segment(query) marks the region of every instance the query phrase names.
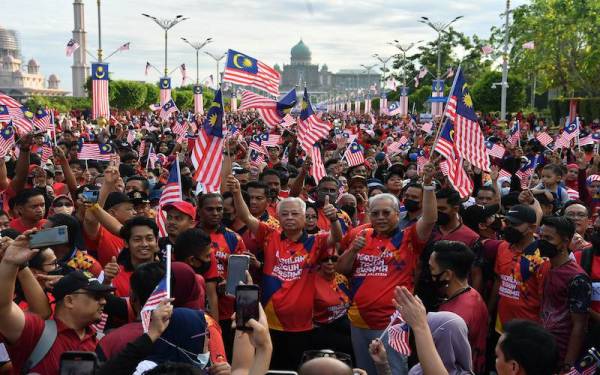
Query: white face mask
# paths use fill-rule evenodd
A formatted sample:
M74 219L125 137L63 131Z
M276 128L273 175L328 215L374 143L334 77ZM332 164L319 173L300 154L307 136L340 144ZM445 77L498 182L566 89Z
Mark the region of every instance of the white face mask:
M57 214L65 214L70 215L73 213L74 209L73 205L69 207L65 206L60 206L62 207L54 207L54 213Z
M501 195L504 196L509 194L510 192L510 187L502 187L501 190Z

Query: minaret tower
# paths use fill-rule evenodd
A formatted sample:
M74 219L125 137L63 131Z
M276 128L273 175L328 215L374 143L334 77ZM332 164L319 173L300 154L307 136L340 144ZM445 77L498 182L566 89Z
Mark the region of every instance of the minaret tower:
M74 21L73 40L79 44L79 48L73 53L72 78L73 89L72 93L74 97L86 97L85 86L84 88L88 75L88 68L86 60L86 37L84 15L84 5L83 0L74 0L73 4L74 12Z

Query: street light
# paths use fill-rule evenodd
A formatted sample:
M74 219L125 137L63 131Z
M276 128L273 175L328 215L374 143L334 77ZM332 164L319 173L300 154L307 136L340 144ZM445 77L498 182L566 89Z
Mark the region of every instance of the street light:
M428 17L422 17L418 22L422 23L430 27L437 32L438 36L437 41L437 79L439 80L441 76L441 41L442 33L446 31L449 26L463 17L464 16L459 16L454 18L454 19L447 23L439 22L435 22L431 21Z
M406 68L405 70L406 62L406 55L410 49L411 49L419 43L423 42L423 40L421 40L405 45L401 44L398 40L394 40L393 42L388 42L389 45L393 45L394 46L402 52L402 62L401 66L402 70L402 83L403 87L406 86Z
M168 76L167 57L167 38L168 30L175 26L177 24L183 21L189 19L182 15L178 15L173 19L167 19L159 18L143 13L142 15L146 17L151 19L164 30L165 51L164 54L164 74L166 78Z
M209 52L205 51L204 53L208 55L216 61L216 84L218 88L219 82L219 63L226 55L227 57L227 52L224 53L220 56L213 54Z
M371 56L374 57L382 63L383 67L383 74L382 81L385 81L386 68L386 64L393 58L393 55L386 58L383 57L376 53Z
M362 64L359 65L364 68L367 72L367 81L368 81L367 85L369 85L370 81L370 74L371 70L377 66L377 64L374 64L369 66Z
M196 53L196 84L199 84L199 51L206 45L212 41L212 38L207 38L202 42L191 42L182 36L181 39L182 40L193 48L195 49Z

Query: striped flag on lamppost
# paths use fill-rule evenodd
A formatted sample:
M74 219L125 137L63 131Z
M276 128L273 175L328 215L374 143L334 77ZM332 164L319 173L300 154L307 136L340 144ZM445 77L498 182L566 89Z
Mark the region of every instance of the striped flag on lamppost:
M160 91L160 105L161 107L167 102L171 99L171 78L169 77L165 77L161 78L159 83Z
M196 114L200 114L200 115L204 114L203 105L203 90L201 85L195 85L193 89L194 95L194 113Z
M109 101L109 93L108 89L109 81L109 77L108 64L104 63L92 63L92 119L96 119L99 117L109 118L110 114Z

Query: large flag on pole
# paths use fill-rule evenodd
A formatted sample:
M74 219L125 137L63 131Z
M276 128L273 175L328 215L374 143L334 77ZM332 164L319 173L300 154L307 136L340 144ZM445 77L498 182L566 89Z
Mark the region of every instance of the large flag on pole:
M156 222L159 229L159 237L167 237L166 228L166 212L162 210L163 206L167 204L183 200L180 175L179 164L176 160L172 164L167 182L162 191L159 201L159 208L157 212Z
M167 102L171 99L171 78L169 77L164 77L159 80L160 95L160 105L161 107Z
M203 192L207 193L219 191L221 183L221 174L223 154L223 122L224 112L222 96L222 91L218 90L208 112L203 128L200 132L198 138L194 144L191 157L193 164L196 169L194 176L194 180L203 185Z
M227 55L227 62L223 74L223 82L227 82L254 87L258 89L263 90L276 97L279 96L280 73L276 70L264 63L254 58L239 52L229 49Z
M159 283L151 294L141 310L140 315L144 332L148 332L149 327L151 319L151 315L153 311L157 308L162 300L169 297L169 294L167 284L167 280L166 275ZM168 268L170 265L167 265Z
M159 115L161 119L166 120L170 117L171 114L178 111L178 109L173 99L169 99L161 108L160 113Z
M247 90L241 90L241 104L239 110L242 110L252 108L257 110L265 123L271 126L276 126L281 124L286 115L294 108L297 102L296 88L292 88L281 100L277 101L254 93Z
M298 139L303 149L307 152L312 149L312 146L321 139L327 137L331 128L331 124L329 122L322 120L317 116L312 107L307 89L305 88L303 97L302 108L298 121Z
M18 133L22 135L32 132L34 126L32 122L34 119L34 115L26 106L22 106L11 98L7 96L0 94L0 121L11 121L13 122ZM3 103L11 103L9 104L1 104ZM11 105L16 103L16 106Z
M434 151L436 151L441 155L446 158L446 168L448 171L448 179L453 186L459 193L462 199L471 195L474 186L468 175L463 167L463 159L459 157L454 140L455 133L454 128L449 118L444 125L441 131L437 142Z
M459 67L453 86L453 90L448 101L446 112L449 118L453 121L455 128L455 142L456 148L460 157L468 161L474 166L479 168L484 171L489 172L490 168L490 163L488 154L485 145L485 140L481 129L477 121L477 117L473 108L473 102L461 68Z
M100 117L108 118L110 117L109 98L109 93L108 89L109 81L109 77L108 64L102 63L92 63L92 119L96 119Z
M200 114L200 115L204 114L203 105L203 90L201 85L195 85L193 89L194 95L194 113L196 114Z
M0 157L6 156L15 145L14 134L15 136L15 130L12 122L7 123L0 131Z

